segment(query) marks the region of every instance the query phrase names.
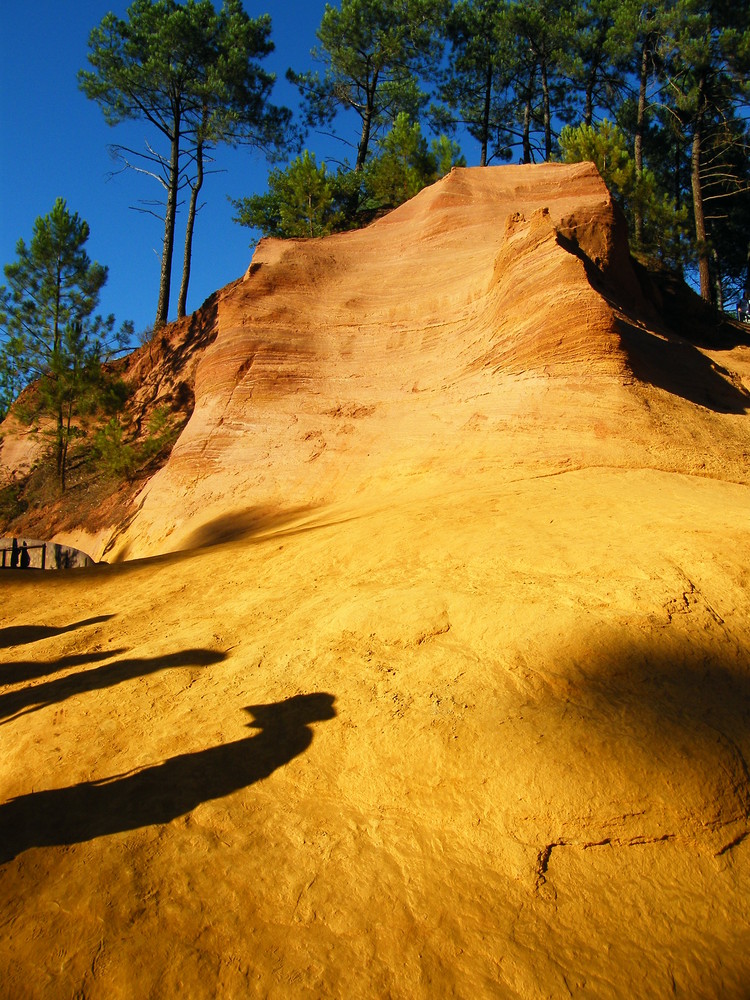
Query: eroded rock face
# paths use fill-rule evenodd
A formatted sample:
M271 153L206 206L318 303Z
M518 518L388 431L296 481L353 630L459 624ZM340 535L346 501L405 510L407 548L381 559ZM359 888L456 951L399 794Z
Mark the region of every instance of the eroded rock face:
M473 427L472 440L511 472L518 465L547 467L552 455L536 421L550 420L571 442L554 456L558 467L603 463L720 472L729 478L746 477L739 454L715 446L728 430L714 414L744 412L748 395L740 380L665 328L630 264L624 223L592 165L546 165L457 170L366 230L318 240L262 240L244 277L212 296L194 315L172 326L128 361L126 376L136 387L132 418L142 431L156 405L175 406L190 417L165 467L146 484L125 518L118 507L112 522L67 527L59 539L112 561L180 549L212 536L211 523L245 513L252 519L279 508L302 510L375 488L398 467L423 468L465 448L463 429ZM10 431L3 446L3 468L29 461L29 440ZM692 446L680 431L682 399L703 405ZM486 435L499 421L512 427L513 441ZM667 390L655 405L649 394L651 387Z
M604 286L634 309L646 307L628 258L623 225L597 172L590 166L545 165L457 171L366 230L319 240L261 241L244 278L219 294L215 304L216 337L201 357L195 376L195 410L167 465L143 491L139 514L106 556L113 559L183 547L202 524L239 507L330 502L345 488L362 489L409 439L409 430L440 415L441 431L428 446L439 451L455 447L450 437L470 398L492 395L496 403L528 393L530 403L549 379L621 378L628 365Z

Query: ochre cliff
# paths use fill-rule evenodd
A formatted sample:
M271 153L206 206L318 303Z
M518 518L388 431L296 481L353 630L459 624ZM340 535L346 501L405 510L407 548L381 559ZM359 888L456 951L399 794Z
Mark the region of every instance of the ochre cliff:
M670 342L630 263L623 225L597 172L590 166L541 165L485 170L458 170L366 230L313 241L261 241L244 278L219 292L183 332L187 346L197 335L210 345L195 353L195 409L165 468L147 484L136 502L138 513L125 531L100 529L96 539L85 539L96 557L118 560L191 546L211 522L237 510L318 505L367 489L396 468L452 459L467 421L513 420L514 433L542 406L551 420L567 386L581 390L570 432L570 450L557 461L570 465L610 463L695 468L695 448L682 452L681 432L668 436L669 455L633 454L634 442L649 437L653 419L640 400L641 383L673 379L675 365L697 368L703 391L727 397L729 409L737 409L736 388L695 351L685 360L678 344ZM543 434L517 441L524 466L548 461ZM708 442L716 432L709 414L702 426Z

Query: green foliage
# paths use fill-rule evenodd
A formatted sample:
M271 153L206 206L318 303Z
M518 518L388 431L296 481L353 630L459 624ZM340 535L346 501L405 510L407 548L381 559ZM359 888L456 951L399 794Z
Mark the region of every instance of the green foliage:
M562 129L559 139L559 144L563 162L569 163L590 161L594 163L609 189L625 201L632 198L635 187L635 164L628 148L627 138L619 127L605 119L597 127L582 125L577 127L567 126Z
M108 472L117 477L130 477L137 466L136 450L132 444L126 443L123 427L117 418L113 417L95 434L93 442L93 452L98 463Z
M636 180L630 206L631 210L626 212L631 233L631 244L635 253L647 260L655 260L673 269L680 271L693 260L689 240L689 208L685 203L678 208L673 197L661 188L653 172L647 167ZM640 238L636 238L633 226L637 212L642 220L642 232Z
M521 130L524 162L532 162L531 128L534 124L542 134L542 157L549 162L554 152L553 117L568 120L570 88L561 71L561 56L570 43L570 22L575 0L527 0L523 3L509 4L506 25L514 83L514 108L516 121Z
M505 28L507 18L505 4L499 4L494 0L457 0L445 27L451 50L449 63L441 78L440 96L450 110L449 118L440 122L448 127L463 123L472 137L480 143L480 165L485 166L495 158L508 159L510 155L512 114L508 97L512 70L509 57L510 49L506 43Z
M178 430L172 425L168 406L158 406L154 411L149 419L147 435L140 447L140 454L143 461L149 461L157 455L166 447L174 442Z
M88 400L84 400L80 408L80 412L86 414L103 414L107 416L114 415L122 411L131 393L131 387L115 374L103 367L100 371L96 386L96 392Z
M698 262L701 296L720 308L723 298L723 286L732 266L718 240L728 213L747 191L747 166L750 156L750 132L748 128L748 101L750 97L750 9L747 4L733 4L718 0L676 0L662 16L662 31L655 47L667 100L666 105L683 148L683 162L689 182L685 195L691 202L694 234L693 243Z
M89 258L85 248L90 228L78 215L69 213L64 199L57 199L50 214L36 219L30 244L20 239L16 247L17 260L3 268L9 286L0 289L0 369L3 373L3 383L15 392L35 381L38 385L35 403L37 410L55 417L55 454L60 485L64 490L68 444L76 432L71 418L105 392L107 379L102 369L102 360L126 343L132 332L132 324L126 323L116 333L114 315L104 318L94 314L101 290L107 279L107 269Z
M370 162L365 173L365 187L370 203L380 208L393 208L413 197L423 188L446 174L456 165L463 165L464 161L456 144L443 135L429 146L418 122L412 122L404 112L397 117L391 130L379 144L377 156Z
M167 190L160 288L155 327L160 328L168 319L176 215L179 189L189 184L196 195L203 182L203 157L211 145L248 143L270 153L284 145L292 113L268 103L275 76L263 70L258 61L274 50L270 38L271 23L268 14L252 20L245 12L240 0L225 0L218 14L210 0L133 0L124 19L109 12L90 34L88 61L93 69L79 72L79 85L86 95L100 105L107 123L113 126L127 120L146 120L167 144L163 151L150 144L139 171L150 174ZM186 299L195 207L192 203L187 235L181 307ZM190 164L199 164L199 177L191 179L186 173ZM127 166L131 152L120 150Z
M568 19L562 45L557 56L559 68L567 82L572 105L584 124L593 125L595 113L603 111L613 115L634 81L628 79L631 69L637 69L638 48L637 44L640 25L650 19L651 9L639 2L637 11L633 6L633 0L590 0L576 3L568 13ZM624 29L628 38L626 44L620 35Z
M515 156L528 163L557 157L593 159L626 212L635 252L680 266L690 257L699 264L703 295L720 302L722 283L739 281L748 264L747 225L750 191L750 7L725 0L672 0L662 5L625 0L343 0L325 7L313 52L319 71L288 74L302 92L305 126L325 129L357 151L352 164L328 169L309 151L270 174L267 193L235 201L236 220L264 233L283 236L316 236L362 224L444 174L459 154L449 139L459 127L480 143L480 164ZM256 63L271 49L268 18L248 19L239 0L226 0L218 15L209 0L134 0L124 20L108 14L91 38L92 72L81 74L81 85L103 108L109 122L144 116L171 144L158 163L169 179L164 247L169 253L181 186L190 188L183 287L188 277L192 221L203 172L203 152L217 142L252 141L267 149L280 148L280 130L289 129L288 112L268 106L270 79ZM425 127L430 84L441 102L428 110L431 130L445 133L431 145ZM561 125L581 123L594 132L573 137ZM8 379L0 366L0 407ZM687 212L693 218L693 234L686 241ZM163 258L162 281L168 281L167 256ZM246 75L248 53L256 75ZM450 57L440 61L446 43Z
M316 237L351 228L369 221L376 212L399 205L464 161L456 144L443 135L428 145L418 122L412 123L406 113L400 113L390 131L378 144L378 152L361 172L341 169L334 175L328 174L325 164L318 165L313 154L306 151L285 169L270 172L268 193L234 201L236 222L261 231L265 235L285 238Z
M371 196L380 206L394 206L402 203L414 196L431 180L435 179L434 161L430 156L429 149L418 122L411 122L407 114L402 112L397 117L391 130L380 144L379 154L368 167L366 182Z
M559 141L563 162L593 162L613 195L623 209L629 222L634 250L648 257L654 257L669 265L681 265L685 258L684 240L687 217L687 208L677 209L673 199L660 189L653 173L647 169L638 177L626 136L620 128L605 119L596 127L584 125L563 128ZM636 240L633 225L636 211L643 220L643 232L640 242Z
M21 389L15 365L4 349L0 347L0 423L4 420L11 405L17 397Z
M455 167L466 167L466 160L458 144L442 133L438 138L431 140L430 149L435 168L436 180L446 176Z
M26 511L28 506L22 495L22 484L13 481L0 489L0 522L6 525L10 523Z
M352 113L359 118L355 172L363 169L368 157L371 138L390 125L401 111L416 119L427 98L419 84L419 75L436 65L439 53L438 28L450 6L448 0L403 0L397 4L389 0L341 0L339 8L327 4L317 35L321 46L312 53L324 65L324 73L287 74L300 89L306 106L307 125L332 127L339 111Z
M325 164L318 165L314 155L306 150L301 156L293 160L285 170L276 169L270 172L268 183L268 194L259 196L253 196L233 202L236 212L235 221L259 230L266 235L292 237L315 237L329 234L337 228L341 217L336 205L335 183L328 176Z
M130 478L174 442L178 429L172 425L170 411L165 405L155 409L149 421L147 435L142 441L128 440L124 429L118 417L113 417L95 433L93 444L93 452L96 462L103 470L117 478Z

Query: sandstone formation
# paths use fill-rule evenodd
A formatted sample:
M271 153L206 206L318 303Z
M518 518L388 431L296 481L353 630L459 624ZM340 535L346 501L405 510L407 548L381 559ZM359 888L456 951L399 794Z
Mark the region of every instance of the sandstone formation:
M660 284L631 262L621 221L593 167L548 165L459 170L365 230L314 241L261 241L246 274L165 335L170 347L156 364L144 348L130 363L153 400L179 389L195 407L165 466L145 484L127 516L70 529L64 539L108 563L63 575L8 572L2 577L0 708L5 750L0 768L0 989L9 997L448 997L745 998L750 980L750 430L750 341L739 327L702 328L697 308L681 314ZM21 454L20 435L6 435L1 460Z

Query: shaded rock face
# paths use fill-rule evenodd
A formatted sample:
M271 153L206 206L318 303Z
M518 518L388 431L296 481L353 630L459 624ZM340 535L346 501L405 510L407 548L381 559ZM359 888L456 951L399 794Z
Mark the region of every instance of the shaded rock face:
M131 512L98 538L110 562L69 574L6 574L0 606L0 722L5 738L0 770L0 980L9 996L163 997L396 998L699 997L746 1000L750 971L750 346L731 322L717 332L630 262L619 216L591 167L546 166L459 170L365 231L314 241L261 241L246 275L165 334L168 349L135 355L144 407L188 385L195 405L168 462L144 488Z

